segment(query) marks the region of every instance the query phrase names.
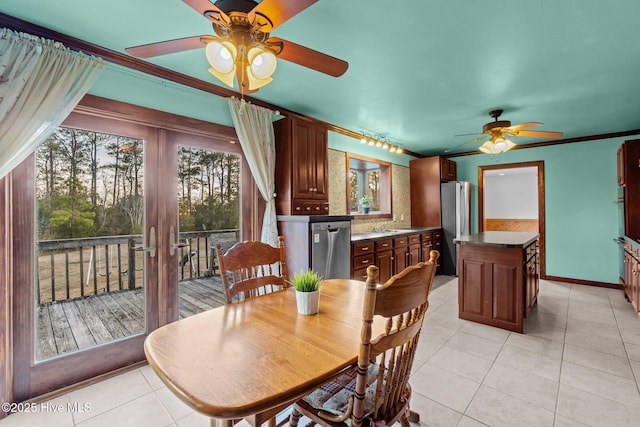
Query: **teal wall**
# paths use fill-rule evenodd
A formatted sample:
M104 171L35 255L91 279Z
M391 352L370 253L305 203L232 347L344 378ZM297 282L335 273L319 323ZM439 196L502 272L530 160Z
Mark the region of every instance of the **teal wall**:
M94 85L89 91L90 94L171 113L229 126L233 126L228 106L224 98L205 92L164 80L109 63Z
M154 77L131 69L109 63L89 92L90 94L119 101L224 125L233 126L227 103L222 97ZM346 151L375 158L408 167L410 162L414 157L407 155L397 155L381 149L360 144L359 140L334 132L329 132L328 142L329 148L341 151Z
M613 239L618 237L618 227L616 151L625 138L610 139L517 150L494 156L483 154L453 158L457 164L458 179L471 182L473 186L473 227L477 232L478 220L478 166L544 160L546 225L546 275L618 284L618 248Z
M618 235L616 176L616 150L624 138L612 139L511 151L497 156L477 155L454 158L458 165L458 179L472 182L474 190L473 203L473 217L475 230L477 230L477 169L480 165L513 163L526 161L543 160L545 164L546 220L547 242L546 269L547 275L612 283L618 283L618 268L617 247L613 240ZM223 98L114 65L110 63L92 89L91 94L225 125L233 126L226 102ZM358 140L333 132L329 132L329 147L341 151L347 151L407 166L413 157L406 155L395 155L378 148L373 148L360 144Z

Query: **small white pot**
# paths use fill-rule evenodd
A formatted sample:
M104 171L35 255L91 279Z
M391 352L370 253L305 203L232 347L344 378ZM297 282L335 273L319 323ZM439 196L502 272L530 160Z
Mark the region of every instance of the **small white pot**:
M302 292L296 291L296 295L297 307L298 313L305 315L310 315L318 313L319 305L319 299L320 293L319 291L307 292Z

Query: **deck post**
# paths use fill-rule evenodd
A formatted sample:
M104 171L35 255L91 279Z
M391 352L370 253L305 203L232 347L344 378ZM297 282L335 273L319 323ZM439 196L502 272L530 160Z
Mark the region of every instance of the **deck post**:
M135 248L135 237L129 237L128 242L128 264L127 268L128 274L128 289L132 290L135 289L135 278L136 270L135 265L136 261Z

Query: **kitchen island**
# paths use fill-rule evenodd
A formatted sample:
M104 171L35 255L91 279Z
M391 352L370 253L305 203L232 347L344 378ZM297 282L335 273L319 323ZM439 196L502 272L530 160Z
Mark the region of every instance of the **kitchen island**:
M492 231L462 236L454 241L458 246L458 280L459 318L477 322L517 332L523 333L524 320L536 301L539 288L539 235L534 233Z

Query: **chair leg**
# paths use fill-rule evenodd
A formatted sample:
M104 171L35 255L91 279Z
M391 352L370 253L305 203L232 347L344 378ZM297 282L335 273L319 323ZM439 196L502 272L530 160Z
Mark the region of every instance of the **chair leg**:
M411 427L410 425L409 418L406 414L403 414L399 420L402 427Z
M297 427L299 421L302 416L302 413L300 412L294 407L292 410L290 417L289 423L290 427Z
M411 411L410 411L408 419L409 422L415 423L419 423L420 421L420 416L417 412Z
M211 418L210 422L210 426L213 427L233 427L235 421L231 420L223 420L212 418Z

